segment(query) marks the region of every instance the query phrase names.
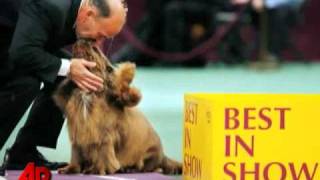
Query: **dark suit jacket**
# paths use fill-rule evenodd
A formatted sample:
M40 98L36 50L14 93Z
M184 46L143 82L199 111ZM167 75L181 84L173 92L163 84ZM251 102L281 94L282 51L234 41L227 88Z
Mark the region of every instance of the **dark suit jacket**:
M0 25L2 26L13 27L17 19L18 15L17 9L18 10L20 6L21 0L0 0Z
M14 21L10 23L15 25L15 30L9 51L9 60L13 65L15 71L22 72L22 74L33 75L45 82L54 82L57 76L61 63L61 53L60 49L68 45L73 43L76 39L75 31L73 27L81 0L22 0L21 7L18 6L19 10L19 15L15 24L15 18L6 18L10 21ZM13 2L18 0L3 0ZM15 11L12 9L11 13Z

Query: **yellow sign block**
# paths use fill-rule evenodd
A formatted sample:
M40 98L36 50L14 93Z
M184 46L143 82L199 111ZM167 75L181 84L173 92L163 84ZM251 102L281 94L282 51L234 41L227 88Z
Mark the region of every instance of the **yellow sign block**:
M183 154L183 180L320 180L320 95L269 94L185 94L184 117Z

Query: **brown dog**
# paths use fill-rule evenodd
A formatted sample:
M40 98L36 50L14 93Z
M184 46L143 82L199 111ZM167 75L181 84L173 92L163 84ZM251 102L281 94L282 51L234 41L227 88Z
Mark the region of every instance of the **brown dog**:
M130 86L135 73L135 65L131 63L122 63L115 69L99 49L93 46L91 42L83 40L79 40L73 47L73 53L74 57L86 59L86 60L96 62L97 66L90 71L104 79L104 89L100 92L95 92L87 93L79 89L71 80L67 79L61 83L56 92L54 98L57 104L64 112L67 118L67 122L69 134L72 146L72 155L70 164L57 172L66 174L71 173L80 173L98 174L102 175L106 173L111 174L121 170L137 172L144 172L161 171L167 174L172 174L181 173L182 169L181 163L172 160L165 156L163 150L160 139L144 115L135 107L141 99L141 95L138 89Z

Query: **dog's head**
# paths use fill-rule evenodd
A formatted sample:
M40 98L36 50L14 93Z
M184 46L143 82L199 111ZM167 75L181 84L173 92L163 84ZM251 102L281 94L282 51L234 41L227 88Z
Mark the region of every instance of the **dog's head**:
M95 47L94 41L90 40L83 39L79 39L73 46L73 50L72 50L74 59L75 58L79 58L84 59L88 61L95 62L96 64L96 70L100 71L101 72L111 73L114 71L114 67L112 65L110 61L96 45Z

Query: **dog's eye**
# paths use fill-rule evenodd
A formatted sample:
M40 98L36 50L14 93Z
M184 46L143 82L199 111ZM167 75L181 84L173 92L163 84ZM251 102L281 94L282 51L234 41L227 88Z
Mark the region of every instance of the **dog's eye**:
M106 69L108 73L112 73L114 71L113 67L109 66L106 66Z

